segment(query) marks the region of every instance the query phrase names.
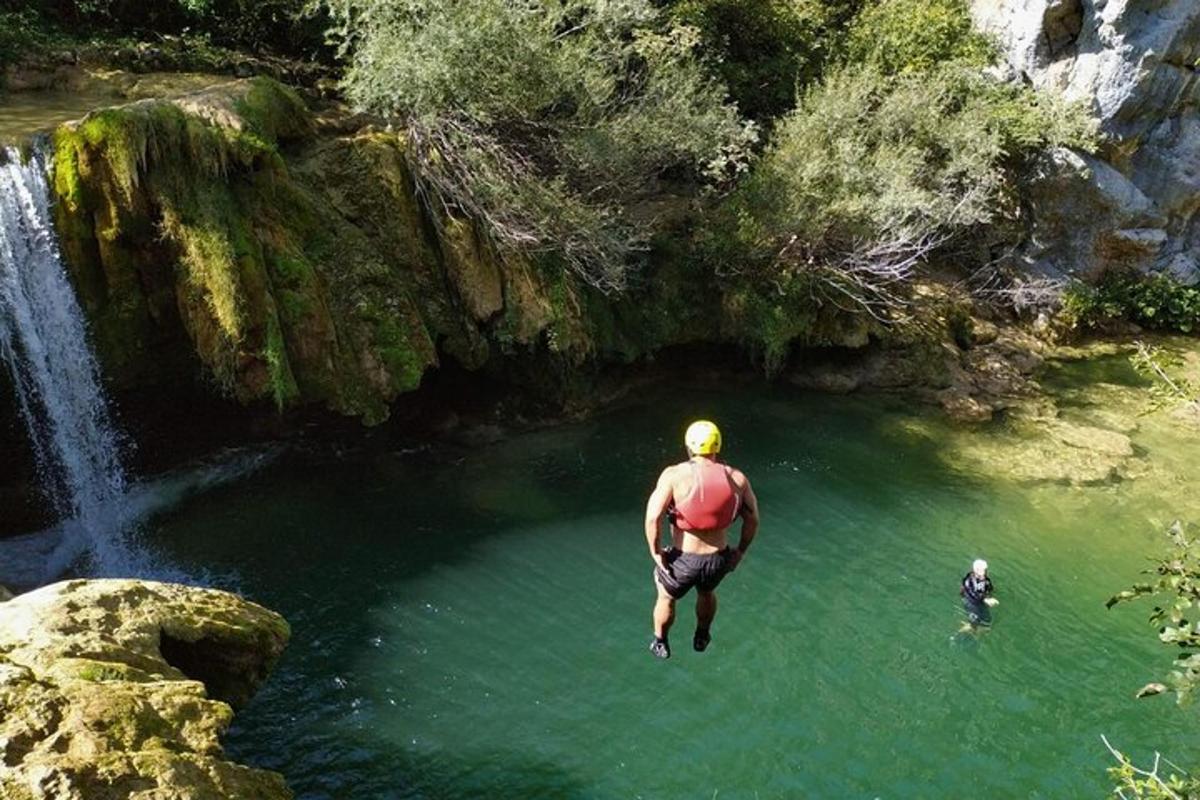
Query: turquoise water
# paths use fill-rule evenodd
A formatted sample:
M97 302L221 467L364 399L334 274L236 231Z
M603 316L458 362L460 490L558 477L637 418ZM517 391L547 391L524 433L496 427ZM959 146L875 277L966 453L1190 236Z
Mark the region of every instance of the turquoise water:
M1166 698L1134 701L1134 690L1165 672L1170 657L1145 622L1148 607L1103 608L1105 598L1132 581L1162 543L1156 530L1171 514L1151 481L1091 488L1023 487L954 469L943 447L904 432L913 420L939 427L894 401L837 398L763 389L654 395L585 423L521 435L482 449L404 451L379 444L334 453L330 448L297 449L254 476L194 499L156 522L151 535L177 562L235 576L245 594L284 613L293 625L293 642L267 686L234 725L229 749L236 758L284 773L300 798L925 798L983 792L995 798L1104 796L1108 758L1099 736L1142 758L1159 748L1180 764L1197 761L1200 725ZM687 420L708 415L723 425L728 459L749 473L760 499L764 527L747 560L723 585L712 647L705 655L691 652L692 597L681 604L671 661L657 662L646 651L653 591L640 526L643 505L659 469L679 456L678 438ZM1000 600L993 628L977 637L959 636L958 581L977 555L989 559Z

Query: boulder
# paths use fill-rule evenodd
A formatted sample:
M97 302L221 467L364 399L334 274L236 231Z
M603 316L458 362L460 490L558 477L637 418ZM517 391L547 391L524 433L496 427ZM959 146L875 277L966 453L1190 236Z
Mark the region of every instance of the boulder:
M0 760L0 797L13 800L78 800L119 797L134 800L278 800L292 796L281 776L226 761L219 739L233 719L233 708L248 701L280 655L290 634L287 623L275 613L226 592L131 580L78 580L59 583L20 596L0 606Z
M1200 54L1200 5L1190 0L1110 0L1100 3L1077 0L971 0L974 22L998 40L1012 78L1089 105L1107 139L1098 156L1057 152L1032 186L1032 229L1020 258L1039 274L1095 276L1111 266L1125 266L1147 271L1164 271L1191 282L1198 277L1188 253L1200 235L1200 78L1195 67Z

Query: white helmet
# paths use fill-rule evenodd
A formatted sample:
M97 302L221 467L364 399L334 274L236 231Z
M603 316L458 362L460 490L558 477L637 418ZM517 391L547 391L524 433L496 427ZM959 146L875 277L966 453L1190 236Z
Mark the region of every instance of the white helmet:
M986 573L988 569L988 564L986 560L982 559L976 559L973 563L972 568L973 572L979 575L982 575Z

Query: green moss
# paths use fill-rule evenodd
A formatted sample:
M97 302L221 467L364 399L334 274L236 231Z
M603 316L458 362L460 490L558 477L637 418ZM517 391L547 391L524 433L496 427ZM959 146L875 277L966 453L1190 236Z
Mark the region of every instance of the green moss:
M232 207L228 194L215 187L204 187L189 197L164 199L162 225L163 233L173 239L180 249L187 280L200 293L227 340L231 343L241 342L244 329L244 305L236 269L237 250L229 234L239 225L238 211Z
M790 291L773 287L761 287L753 285L742 285L726 293L724 301L726 325L734 337L749 345L760 353L764 370L770 375L775 374L785 363L792 346L798 340L809 341L818 318L817 309L804 300L805 295L792 286Z
M432 361L434 350L433 344L420 320L406 319L393 314L379 316L374 326L376 338L375 344L391 379L394 389L399 393L411 391L419 386L425 371Z
M300 393L291 370L280 325L276 317L269 317L266 345L263 355L268 365L271 390L277 409L281 411L286 407L299 399Z
M265 77L259 77L252 80L248 89L234 106L252 134L275 147L280 141L306 136L312 129L311 115L304 102L295 91Z
M84 203L84 191L80 173L79 155L84 143L78 130L62 126L55 134L53 144L54 190L59 199L73 211L78 210Z
M123 664L100 662L92 662L81 665L76 676L81 680L92 682L116 681L129 680L131 672L135 673L139 672Z

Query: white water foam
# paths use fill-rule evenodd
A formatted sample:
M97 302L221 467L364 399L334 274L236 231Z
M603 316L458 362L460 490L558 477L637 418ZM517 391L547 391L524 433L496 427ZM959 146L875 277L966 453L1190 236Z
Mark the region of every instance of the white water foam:
M280 451L277 446L262 449L230 451L218 457L184 467L149 480L133 482L110 515L124 531L132 531L155 515L163 513L199 494L246 477L274 460ZM71 551L63 544L72 533L70 523L56 525L41 531L0 540L0 584L12 587L26 588L38 585L61 575L71 567L71 560L63 558ZM187 573L159 561L153 565L153 571L139 576L204 585L219 584L226 587L237 583L237 576Z
M10 375L31 440L45 494L60 519L56 549L45 557L43 580L51 579L82 560L89 575L151 577L161 570L152 557L129 538L125 501L127 480L120 453L120 442L101 383L98 365L89 347L85 322L59 252L51 222L47 169L40 154L27 159L11 146L0 155L0 355Z

